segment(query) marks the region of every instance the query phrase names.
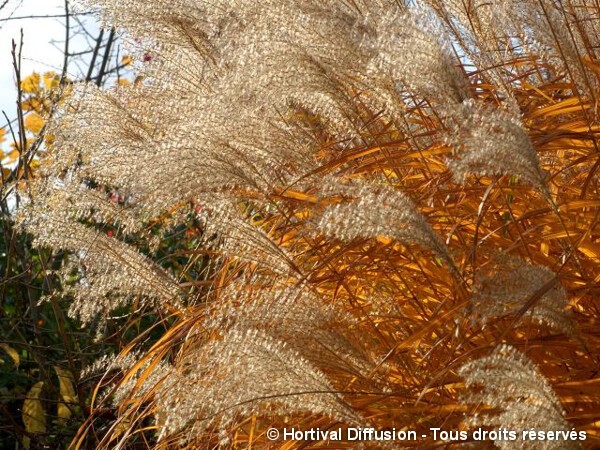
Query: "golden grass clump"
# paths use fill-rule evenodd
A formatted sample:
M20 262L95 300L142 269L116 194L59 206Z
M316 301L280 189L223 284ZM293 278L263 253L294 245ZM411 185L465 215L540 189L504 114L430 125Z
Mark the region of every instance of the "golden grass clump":
M499 443L500 448L595 448L600 445L600 399L598 309L600 271L599 122L597 97L600 73L600 5L591 1L373 1L91 0L111 26L122 27L138 48L141 82L109 92L81 85L54 119L55 153L44 163L45 184L21 215L22 226L43 244L69 250L81 266L78 275L70 271L69 291L94 292L89 298L75 293L77 315L88 319L109 307L147 302L169 313L168 330L151 348L144 348L142 337L122 351L125 355L141 344L138 360L116 377L116 422L106 433L95 430L93 416L80 431L73 448L94 445L100 448L338 448L331 442L267 441L267 428L365 427L412 430L429 437L401 444L421 448L492 448L495 441L436 443L428 429L465 430L472 426L553 428L584 433L585 441ZM180 265L166 269L140 244L157 224L174 227L188 214L201 222L203 231ZM202 279L190 276L192 265L207 254L212 266ZM125 201L107 205L99 185L118 193ZM92 410L110 408L111 391ZM118 231L110 237L101 230L108 223Z

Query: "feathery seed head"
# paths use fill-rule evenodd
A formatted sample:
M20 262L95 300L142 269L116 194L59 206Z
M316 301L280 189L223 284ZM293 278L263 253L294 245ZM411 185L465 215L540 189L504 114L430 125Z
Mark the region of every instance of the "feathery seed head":
M475 427L481 426L500 427L511 430L567 430L571 429L564 417L565 413L556 395L547 381L533 362L510 345L500 345L490 355L465 364L459 371L459 375L465 378L467 392L462 401L472 405L487 405L500 412L479 415L469 418L468 425ZM507 450L515 448L530 449L556 450L563 449L577 449L581 446L577 441L567 440L549 440L541 441L521 440L517 442L499 439L494 442L500 449Z

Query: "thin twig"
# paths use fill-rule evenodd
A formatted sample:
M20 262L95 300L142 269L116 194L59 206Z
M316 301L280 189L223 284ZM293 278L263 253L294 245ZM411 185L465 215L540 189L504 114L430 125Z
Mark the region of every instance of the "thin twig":
M65 14L58 14L54 15L37 15L21 16L4 18L0 19L0 22L4 22L17 20L40 19L63 18L65 18ZM93 13L87 12L83 12L81 13L72 13L69 15L76 15L80 16L85 15L90 15Z
M70 21L69 0L65 0L64 4L65 14L64 13L65 21L65 34L64 53L63 66L60 81L61 86L65 84L68 66L69 56L70 32Z

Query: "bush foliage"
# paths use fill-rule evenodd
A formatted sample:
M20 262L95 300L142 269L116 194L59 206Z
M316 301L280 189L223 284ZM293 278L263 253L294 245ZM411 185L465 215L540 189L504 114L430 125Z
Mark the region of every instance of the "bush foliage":
M105 24L122 29L131 39L133 62L139 74L134 83L109 89L77 83L47 127L54 140L15 218L35 247L61 252L60 264L45 268L57 282L48 289L50 301L69 302L69 316L110 338L118 355L102 357L85 372L101 375L72 448L294 448L335 446L333 442L268 441L267 428L366 427L413 430L430 437L408 444L423 448L449 447L548 449L593 448L600 444L597 312L600 265L598 120L600 9L593 1L345 1L136 1L101 0L85 2L100 7ZM429 430L443 425L444 429L496 428L577 431L587 440L533 441L435 442Z

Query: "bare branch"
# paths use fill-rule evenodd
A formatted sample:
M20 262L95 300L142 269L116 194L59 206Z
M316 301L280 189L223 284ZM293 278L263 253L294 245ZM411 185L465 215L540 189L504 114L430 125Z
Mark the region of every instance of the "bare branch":
M21 16L4 18L0 19L0 22L4 22L16 20L37 19L63 18L65 18L65 14L56 14L52 15L35 15ZM71 16L76 15L81 16L93 14L89 12L83 12L81 13L70 13Z

